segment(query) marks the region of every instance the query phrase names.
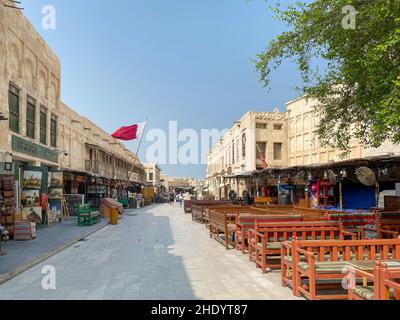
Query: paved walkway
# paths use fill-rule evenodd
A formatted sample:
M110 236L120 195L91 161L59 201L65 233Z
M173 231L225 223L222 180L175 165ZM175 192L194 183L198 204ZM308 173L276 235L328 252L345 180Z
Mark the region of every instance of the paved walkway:
M61 223L56 223L50 228L41 225L37 231L37 239L30 241L14 241L2 242L2 250L8 254L0 257L0 283L4 282L14 275L24 271L39 261L40 262L75 242L100 229L109 223L103 219L100 223L89 227L77 227L77 219L72 217Z
M294 299L289 289L280 287L280 272L274 272L264 275L249 262L247 257L235 250L226 251L224 247L215 241L210 239L207 231L202 225L192 222L190 215L184 215L181 209L169 204L161 204L134 211L138 214L125 216L118 226L108 226L89 237L87 241L83 241L61 252L0 286L0 299L70 299L74 300L85 299L142 299L146 300L203 299ZM44 290L41 285L43 277L42 268L47 265L54 266L56 271L56 290Z

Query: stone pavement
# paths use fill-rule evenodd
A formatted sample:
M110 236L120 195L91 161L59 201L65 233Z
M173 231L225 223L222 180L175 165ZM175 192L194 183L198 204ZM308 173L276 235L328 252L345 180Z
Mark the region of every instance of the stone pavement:
M264 275L248 261L248 257L235 250L226 251L224 247L210 237L204 226L191 221L191 216L184 214L182 209L170 204L161 204L137 210L135 215L126 215L118 226L107 226L89 237L87 241L79 242L0 286L0 299L33 299L37 300L52 299L67 299L71 300L90 299L170 300L219 299L294 299L289 289L280 287L280 272L274 272ZM42 268L47 265L54 266L56 271L56 290L43 290L41 284L43 277Z
M39 226L37 233L37 239L30 241L14 241L2 242L2 250L8 254L0 257L0 283L25 270L38 262L42 261L50 256L67 247L73 243L102 228L109 223L103 219L99 224L88 227L78 227L76 218L72 218L61 223L55 223L50 229L46 226Z

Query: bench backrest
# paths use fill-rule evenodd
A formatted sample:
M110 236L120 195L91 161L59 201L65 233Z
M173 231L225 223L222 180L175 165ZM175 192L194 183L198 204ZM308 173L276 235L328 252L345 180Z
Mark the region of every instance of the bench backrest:
M292 243L294 249L296 252L299 248L307 251L311 253L315 253L319 262L328 261L336 261L343 260L341 261L360 260L387 260L400 259L400 240L394 239L362 240L327 240L323 241L315 240L299 240L295 239Z
M92 211L92 209L91 204L78 204L77 211L79 213L91 213Z
M400 211L382 211L377 213L377 217L378 217L382 220L399 220L400 222Z
M259 225L265 223L291 222L298 222L302 221L302 217L298 215L282 214L274 214L276 215L270 214L257 215L249 214L237 214L236 219L236 223L237 225L246 229L254 229L256 224Z
M377 220L377 224L379 225L381 229L393 231L399 232L400 234L400 220Z
M308 240L325 240L329 239L332 240L340 238L342 229L339 223L323 222L302 222L297 221L297 222L266 223L255 223L255 231L264 235L268 242L281 242L294 240L294 238Z
M235 223L235 215L226 213L224 212L220 212L212 210L210 210L209 213L209 223L212 224L217 224L224 225L231 224Z
M372 223L375 219L375 214L373 213L362 213L356 212L358 213L353 213L333 214L329 214L329 220L332 221L341 221L342 223L345 228L356 228L364 226Z

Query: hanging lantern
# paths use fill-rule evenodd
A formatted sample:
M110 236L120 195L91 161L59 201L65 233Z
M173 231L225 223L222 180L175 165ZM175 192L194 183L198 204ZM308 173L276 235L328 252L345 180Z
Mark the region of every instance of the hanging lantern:
M314 183L311 187L311 191L314 193L316 193L317 189L317 185L315 184Z

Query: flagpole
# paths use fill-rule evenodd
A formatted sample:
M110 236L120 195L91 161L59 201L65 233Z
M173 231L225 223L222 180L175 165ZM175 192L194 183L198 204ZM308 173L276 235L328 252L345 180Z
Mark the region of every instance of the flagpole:
M141 136L141 138L138 146L137 151L135 155L136 157L135 162L137 158L138 160L138 155L143 138L147 125L148 119L148 117L146 117L145 126L144 124L143 132ZM134 168L132 168L129 174L127 184L131 181L130 180L132 173L132 169Z
M142 133L140 141L137 149L136 156L137 158L138 156L138 154L142 143L143 137L145 133L146 127L147 127L148 117L146 117L145 125L143 129L143 133Z

